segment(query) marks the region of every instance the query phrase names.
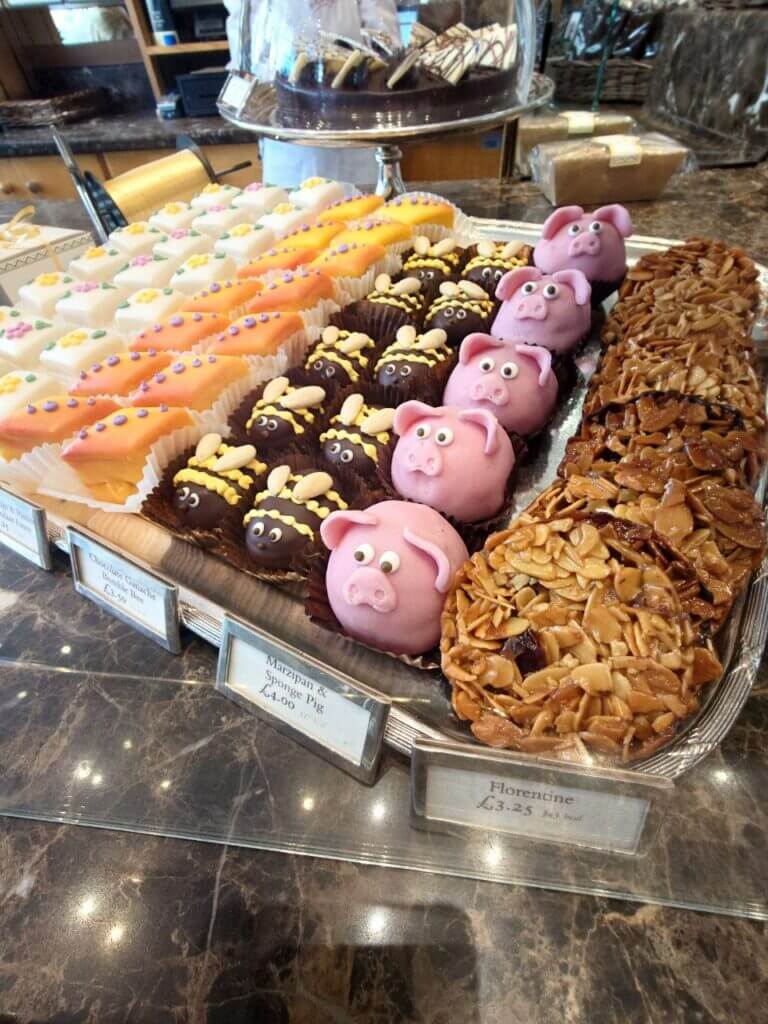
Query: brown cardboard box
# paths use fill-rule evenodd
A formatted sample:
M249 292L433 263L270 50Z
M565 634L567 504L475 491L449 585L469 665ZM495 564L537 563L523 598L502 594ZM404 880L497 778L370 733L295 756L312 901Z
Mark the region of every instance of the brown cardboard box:
M578 204L582 205L655 199L659 197L675 172L691 168L693 159L688 149L674 140L659 134L652 133L643 135L615 135L539 144L531 153L530 159L534 179L550 202L556 205Z
M523 117L519 120L516 154L516 165L518 173L524 177L530 177L529 155L532 148L540 143L565 140L576 137L600 136L612 134L628 134L635 131L636 121L628 115L606 112L593 113L586 111L558 111Z

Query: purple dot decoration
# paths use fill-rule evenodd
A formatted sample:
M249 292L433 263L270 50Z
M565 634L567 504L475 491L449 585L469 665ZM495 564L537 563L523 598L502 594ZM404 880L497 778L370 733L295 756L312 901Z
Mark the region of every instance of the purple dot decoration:
M240 331L239 327L235 325L231 325L228 329L228 334L235 336L239 335Z
M161 404L159 408L160 412L164 413L168 411L168 407L169 408L167 404L163 403L164 404Z
M184 321L183 317L176 315L171 317L169 321L170 325L176 327L183 325Z
M246 316L243 320L244 326L250 328L254 327L257 321L255 317L251 316Z
M37 410L35 406L31 404L27 405L26 410L28 414L35 414Z
M123 414L119 414L113 418L113 425L118 426L125 425L128 421L127 416Z
M112 355L106 358L106 362L108 366L114 366L120 364L120 357L117 355Z
M92 406L96 404L96 398L92 396L87 399L87 404L88 406Z
M137 418L142 418L140 419L146 418L149 414L148 410L142 408L137 411Z
M131 352L129 356L130 360L135 362L139 360L140 358L140 353L138 352Z
M261 313L258 318L259 322L264 323L268 322L269 320L269 315L266 313Z
M77 400L75 398L72 398L68 399L66 404L68 408L75 408L79 405L78 404Z
M210 286L210 292L215 294L221 291L221 285L214 281Z
M172 365L172 372L176 374L184 373L185 367L183 363L179 362Z
M47 412L55 412L58 408L58 403L52 400L46 400L42 406L43 410Z
M97 422L94 429L98 432L102 432L106 429L106 425L102 422Z
M198 312L194 312L196 313L193 313L192 318L194 322L198 322L202 321L203 317L202 313Z
M78 432L78 437L81 439L85 439L88 435L88 431L84 428L83 428Z
M348 252L350 250L350 246L346 243L342 243L338 248L338 252L343 254Z
M217 362L217 357L214 355L208 355L207 359L210 364L213 364Z
M155 375L155 381L159 383L163 383L166 379L166 375L163 373L159 373Z
M202 366L202 360L198 358L194 358L196 359L193 359L191 365L196 368Z

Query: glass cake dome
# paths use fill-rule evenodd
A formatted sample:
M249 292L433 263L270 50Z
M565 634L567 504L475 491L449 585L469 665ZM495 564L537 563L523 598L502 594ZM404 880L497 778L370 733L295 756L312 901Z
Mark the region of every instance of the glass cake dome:
M535 44L533 0L229 0L228 30L232 59L230 75L218 101L223 116L272 136L320 144L343 141L362 144L473 124L490 126L548 98L545 80L533 75Z

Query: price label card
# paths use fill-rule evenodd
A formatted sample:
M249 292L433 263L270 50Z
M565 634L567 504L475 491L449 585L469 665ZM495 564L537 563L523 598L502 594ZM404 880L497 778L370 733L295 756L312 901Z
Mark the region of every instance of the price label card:
M469 746L418 740L412 755L411 791L413 823L420 827L445 831L446 825L497 832L618 853L636 854L655 806L674 786L665 778L628 771L539 761L513 754Z
M254 83L255 82L231 73L220 95L220 102L224 105L233 108L235 112L239 115L242 111L251 93Z
M136 564L124 555L102 542L73 528L68 528L67 532L71 564L76 590L121 620L129 624L173 653L179 653L181 649L179 630L178 600L176 587L151 571Z
M378 765L389 705L361 684L259 629L225 616L217 673L217 690L267 720L275 727L362 781L373 783Z
M46 530L45 511L35 504L0 487L0 541L4 546L44 569L48 570L52 569L51 552Z

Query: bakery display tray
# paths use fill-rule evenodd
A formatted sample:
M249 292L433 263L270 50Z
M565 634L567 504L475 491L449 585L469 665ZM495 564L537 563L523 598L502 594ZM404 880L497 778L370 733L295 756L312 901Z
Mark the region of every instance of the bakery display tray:
M319 628L306 617L300 589L273 586L242 573L139 516L104 512L50 498L35 498L46 510L47 531L53 544L68 551L67 526L80 527L120 551L137 564L159 573L178 588L180 618L185 627L219 648L227 613L255 626L328 667L362 683L391 704L384 737L386 744L409 757L418 738L467 743L475 742L466 726L451 711L449 687L437 671L428 672ZM741 596L717 642L725 668L722 680L705 691L700 711L687 722L673 741L644 761L627 766L633 771L674 779L688 771L722 742L750 695L768 635L768 555ZM515 516L554 478L568 439L578 427L589 368L599 346L594 336L579 361L587 376L581 376L535 449L532 460L521 468L514 497ZM500 240L516 239L533 244L538 239L540 224L469 217L475 234ZM655 237L633 236L627 243L629 263L647 253L666 249L677 241ZM768 268L759 267L763 299L756 336L759 351L766 342L766 300L768 296ZM758 501L764 500L766 471L758 483Z

